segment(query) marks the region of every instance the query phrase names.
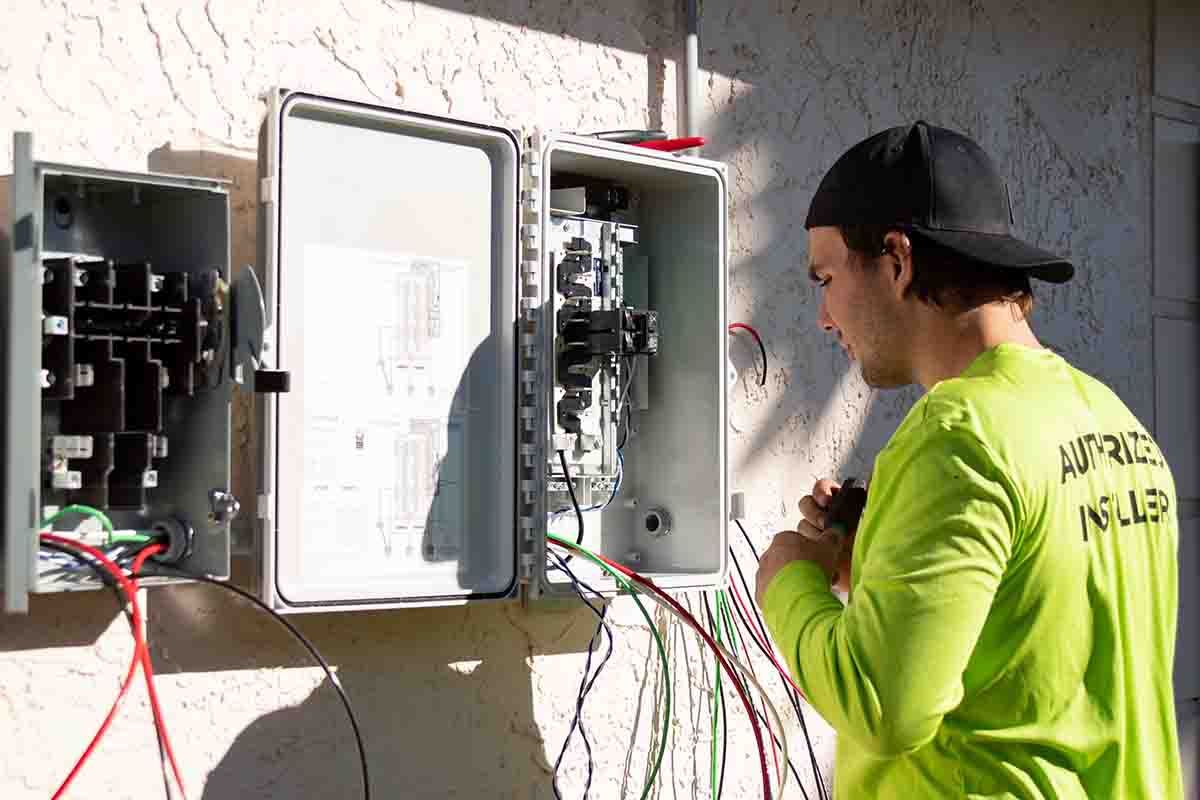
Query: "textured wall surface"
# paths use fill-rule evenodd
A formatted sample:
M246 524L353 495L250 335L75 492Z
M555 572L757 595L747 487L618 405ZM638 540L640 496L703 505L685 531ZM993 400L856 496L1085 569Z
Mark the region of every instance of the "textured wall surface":
M752 533L760 540L794 521L795 503L819 476L864 472L915 395L872 396L815 323L816 297L805 276L804 212L822 172L844 148L880 128L920 119L968 131L999 159L1009 179L1019 227L1033 241L1068 254L1083 268L1081 281L1039 294L1035 325L1045 341L1112 385L1149 424L1152 405L1149 330L1149 10L1115 0L985 2L981 0L705 1L701 48L704 152L731 165L731 318L753 322L766 338L772 364L765 388L754 382L754 351L739 339L730 350L743 375L731 399L733 483L748 492ZM34 130L40 159L223 176L234 180L235 265L254 260L254 149L263 89L279 84L514 125L578 130L676 124L682 21L674 1L623 0L601 3L480 0L297 2L7 2L0 13L0 165L11 155L11 130ZM548 775L570 720L592 619L574 604L531 611L494 605L476 608L308 617L297 621L339 670L364 723L378 797L551 797ZM192 798L357 796L354 748L332 692L270 621L206 588L152 591L149 607L160 691ZM47 797L89 738L112 698L131 645L109 599L91 595L35 599L30 617L0 619L0 797ZM672 675L661 676L636 612L618 600L616 651L594 693L586 715L597 764L593 797L637 796L657 734L656 687L666 678L677 690L677 704L659 797L708 797L708 674L696 642L662 620L673 658ZM78 785L76 797L148 797L161 790L145 693L139 688ZM757 781L748 726L732 714L726 796L754 796ZM238 494L250 497L249 425L238 401ZM586 773L577 743L561 771L566 796L580 796ZM810 716L819 761L828 770L834 737ZM792 718L792 753L804 746ZM811 794L812 774L797 757Z

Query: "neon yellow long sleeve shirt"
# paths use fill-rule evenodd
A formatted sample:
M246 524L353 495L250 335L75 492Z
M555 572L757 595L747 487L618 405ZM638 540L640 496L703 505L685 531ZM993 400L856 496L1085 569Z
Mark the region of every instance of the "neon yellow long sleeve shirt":
M836 798L1014 798L1027 799L1124 798L1183 799L1172 684L1177 608L1177 527L1175 483L1157 445L1116 394L1051 352L1004 344L980 355L960 377L936 385L915 405L876 461L853 552L849 600L845 605L832 593L822 569L810 562L790 563L773 578L762 601L768 626L808 700L839 734L835 772Z

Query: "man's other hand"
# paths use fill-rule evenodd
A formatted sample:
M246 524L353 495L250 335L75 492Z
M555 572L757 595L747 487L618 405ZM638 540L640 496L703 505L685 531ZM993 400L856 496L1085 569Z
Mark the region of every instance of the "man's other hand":
M785 531L777 534L761 559L756 577L756 599L760 604L771 580L786 564L799 560L811 561L818 564L829 578L831 585L843 591L848 591L853 535L841 537L825 532L826 517L825 512L840 484L824 478L814 486L813 493L800 501L799 507L802 517L795 531Z

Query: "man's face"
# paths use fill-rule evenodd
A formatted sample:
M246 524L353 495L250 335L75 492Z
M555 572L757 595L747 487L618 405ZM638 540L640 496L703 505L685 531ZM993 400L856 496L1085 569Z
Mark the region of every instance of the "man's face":
M825 330L836 334L850 359L860 363L864 381L873 388L896 388L914 382L906 354L909 338L902 301L896 295L886 261L877 256L869 258L851 252L836 227L818 227L809 230L809 274L822 288L818 323Z

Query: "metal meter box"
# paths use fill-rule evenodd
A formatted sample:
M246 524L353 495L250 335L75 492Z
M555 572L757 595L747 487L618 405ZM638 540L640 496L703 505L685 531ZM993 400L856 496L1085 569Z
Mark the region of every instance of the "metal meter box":
M257 592L280 611L320 611L436 605L571 592L565 573L547 562L547 529L582 542L676 590L720 585L726 571L727 525L725 370L726 182L722 164L574 135L520 135L504 128L283 90L273 92L260 137L259 284L247 268L230 280L228 195L220 181L124 174L35 163L27 137L18 136L11 192L11 263L5 266L5 606L22 611L28 592L94 587L88 574L45 569L36 550L38 523L45 510L90 500L110 511L116 526L143 529L169 517L194 527L196 547L181 567L226 576L229 562L230 387L253 384L258 394L259 496L239 499L256 520ZM616 592L611 581L577 558L571 569L603 592Z

